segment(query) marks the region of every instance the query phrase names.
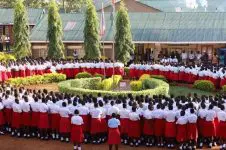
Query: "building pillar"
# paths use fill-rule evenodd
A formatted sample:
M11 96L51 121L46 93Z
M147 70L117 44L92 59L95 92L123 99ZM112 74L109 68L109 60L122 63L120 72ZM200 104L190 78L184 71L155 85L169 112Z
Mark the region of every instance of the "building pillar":
M161 44L159 43L155 43L155 47L154 56L155 61L157 59L159 54L161 50Z

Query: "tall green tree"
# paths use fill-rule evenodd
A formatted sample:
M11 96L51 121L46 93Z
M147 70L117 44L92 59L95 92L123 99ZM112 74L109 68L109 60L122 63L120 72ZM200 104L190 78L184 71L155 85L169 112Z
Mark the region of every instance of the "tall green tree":
M60 58L64 58L64 45L62 40L63 36L62 25L62 21L58 11L58 7L55 1L56 0L51 0L49 5L48 16L48 24L47 39L49 40L48 49L48 57L53 58L59 59Z
M31 55L31 51L29 39L29 26L27 12L25 7L23 3L23 0L17 0L17 1L14 8L14 24L13 28L14 44L14 50L15 56L18 58L22 58Z
M63 0L60 2L60 6L67 12L76 12L81 11L81 8L86 4L86 0Z
M95 7L92 0L87 0L87 4L85 18L84 34L84 42L85 54L85 58L90 59L95 59L100 58L101 54L100 49L100 45L99 28L99 24L97 15Z
M131 54L135 53L134 52L135 47L133 43L132 42L131 27L129 18L127 10L123 1L120 2L120 7L117 13L116 20L116 28L115 41L116 59L122 61L120 62L126 63L130 60Z
M46 0L24 0L23 2L26 7L35 8L40 8L44 7L48 5L48 1L47 3ZM13 8L17 0L0 0L0 7Z

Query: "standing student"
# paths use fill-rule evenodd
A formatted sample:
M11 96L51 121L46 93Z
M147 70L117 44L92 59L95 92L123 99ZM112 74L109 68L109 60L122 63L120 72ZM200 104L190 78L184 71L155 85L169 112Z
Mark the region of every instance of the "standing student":
M34 137L39 135L40 136L40 134L38 132L39 114L40 116L39 109L39 105L38 98L36 97L34 97L34 102L31 102L30 104L32 112L31 113L31 125L30 123L32 135Z
M39 125L38 123L39 127L38 125L40 132L40 137L42 140L45 139L47 140L48 138L48 132L47 132L49 128L49 119L48 115L49 107L47 106L45 98L42 98L42 102L39 105L39 113L40 111L39 118Z
M3 103L4 108L4 112L6 125L6 130L9 132L11 132L12 116L12 111L13 113L12 109L13 99L9 98L9 96L10 92L8 91L6 91L5 99L4 99L2 103Z
M62 141L66 140L64 141L69 142L70 126L70 111L67 106L66 102L63 102L62 105L62 109L61 107L59 111L60 117L60 128L59 130L61 138L61 142Z
M24 137L30 137L30 133L31 117L31 112L30 103L28 101L28 97L25 96L23 99L24 99L24 102L22 104L22 111L23 111L22 115L22 119L23 129Z
M218 132L217 130L218 134L216 135L218 135L220 147L220 150L222 150L226 149L226 131L225 133L226 129L226 114L224 105L220 105L220 109L222 109L217 113L218 121L219 119Z
M118 146L121 142L119 127L120 125L120 121L116 118L116 114L114 112L111 117L112 118L108 120L108 138L109 150L112 150L113 145L115 145L115 149L118 150Z
M196 113L195 115L195 111L192 107L192 109L190 109L190 113L187 118L188 119L187 132L187 136L189 143L189 147L192 149L196 149L196 144L198 136L197 122L197 118L198 120Z
M56 99L54 98L52 98L52 103L49 104L50 112L50 126L52 134L52 138L54 139L58 139L59 137L59 130L60 120L60 116L59 112L60 108L59 105L56 104Z
M4 107L3 102L2 104L2 100L0 97L0 135L4 135L4 130L5 120L3 111Z
M127 108L127 107L126 103L123 103L123 108L119 111L120 119L120 124L121 124L120 128L122 141L124 144L128 144L128 134L129 118L129 114L130 112Z
M74 146L74 150L81 150L81 143L82 143L84 138L82 124L83 126L83 121L82 117L79 116L79 111L77 109L74 111L74 115L71 119L72 128L71 129L71 141L73 142Z
M19 99L16 98L15 101L12 106L13 111L12 118L12 127L13 131L12 132L12 136L17 135L19 138L21 134L21 126L22 114L22 110L21 106L19 102Z

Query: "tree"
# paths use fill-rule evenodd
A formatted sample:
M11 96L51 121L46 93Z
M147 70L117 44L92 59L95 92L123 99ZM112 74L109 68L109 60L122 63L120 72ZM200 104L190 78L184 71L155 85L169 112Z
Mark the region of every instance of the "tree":
M60 4L65 11L68 12L77 12L81 10L82 6L84 6L86 4L86 0L62 0L62 2Z
M23 0L17 0L16 4L15 2L14 13L14 24L13 28L14 44L14 52L16 57L20 59L21 58L31 55L30 45L29 38L29 25L28 20L27 11L23 3Z
M47 6L48 2L45 1L47 0L24 0L23 2L26 7L37 8L41 8ZM13 7L17 0L0 0L0 7L12 8Z
M48 49L48 57L53 58L59 59L60 58L64 58L64 45L62 39L63 35L62 26L62 21L58 11L58 7L55 1L56 0L51 0L49 5L48 16L48 24L47 39L49 40Z
M99 32L99 30L98 25L99 27L98 19L95 7L93 4L92 0L87 0L87 5L85 17L85 21L84 34L84 42L85 54L85 58L90 59L95 59L100 58L101 54L100 49Z
M120 62L127 63L130 59L132 53L133 55L135 47L133 43L132 42L131 27L129 18L128 13L123 1L120 2L120 7L117 13L116 20L116 30L115 41L116 59L122 61Z

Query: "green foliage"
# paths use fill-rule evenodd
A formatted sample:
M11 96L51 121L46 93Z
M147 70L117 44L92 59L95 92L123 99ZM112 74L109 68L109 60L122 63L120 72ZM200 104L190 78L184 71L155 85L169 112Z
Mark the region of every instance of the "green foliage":
M150 89L154 89L156 87L156 83L154 82L149 78L150 79L144 79L142 82L142 88L143 90Z
M193 88L200 89L200 90L212 92L215 91L215 87L213 83L211 81L205 80L196 80L194 84L193 83Z
M117 14L116 19L116 28L115 43L116 55L116 59L122 61L120 62L127 63L130 59L132 53L133 55L135 47L133 43L132 42L131 27L129 18L128 13L123 1L120 2L120 7Z
M98 90L101 83L101 80L103 80L99 77L96 77L92 78L83 78L79 79L71 80L71 87L81 88L86 89Z
M129 75L129 71L130 71L129 67L124 67L124 72L125 72L128 77Z
M14 51L16 58L23 58L31 55L31 47L29 39L29 25L28 20L27 11L23 3L23 0L17 0L14 9L14 24L13 28L14 44Z
M79 79L82 78L91 78L92 76L90 73L86 72L83 72L79 73L74 77Z
M162 94L160 95L168 95L169 88L169 84L163 81L155 79L150 79L157 84L155 89L151 89L140 91L113 91L95 90L81 88L71 87L71 82L74 80L69 80L61 82L58 84L60 92L69 93L82 96L84 94L92 94L93 96L97 96L98 93L101 93L104 97L105 95L118 96L118 95L127 96L128 94L132 94L133 96L142 95L148 95L150 96Z
M104 76L104 75L96 73L95 72L94 77L100 77L102 79L106 78Z
M148 74L145 74L141 75L142 76L138 79L141 81L146 80L144 79L149 79L150 77L150 75Z
M85 16L86 16L85 19L84 34L84 40L85 58L88 59L96 59L101 57L100 46L99 30L99 26L98 19L95 7L92 1L93 0L87 0L87 6Z
M64 45L62 40L63 36L62 25L62 21L58 11L58 7L55 1L56 0L51 0L50 5L49 3L48 16L48 24L47 39L49 40L48 49L48 57L57 59L64 58Z
M142 81L131 81L130 84L131 90L134 91L141 91L142 89Z
M226 85L222 86L222 88L221 92L226 93Z
M0 61L2 62L6 62L10 60L14 60L15 62L16 59L14 55L0 52Z
M50 74L38 75L22 78L11 78L6 82L13 86L20 86L36 84L42 84L49 83L58 82L66 80L66 75L57 73L52 73Z
M161 75L151 75L151 78L153 78L161 80L167 82L167 80L165 76Z
M122 81L122 76L120 75L114 75L110 78L104 79L101 83L100 88L107 91L111 90L116 87L117 87L120 81L121 79Z
M26 7L31 8L42 8L48 5L49 4L45 1L47 0L24 0L23 2ZM17 0L0 0L0 7L4 7L9 8L15 7L14 6Z
M73 12L77 12L81 10L82 6L84 6L85 3L86 5L86 0L63 0L65 1L61 1L63 2L59 4L63 7L64 7L65 11L68 13Z

